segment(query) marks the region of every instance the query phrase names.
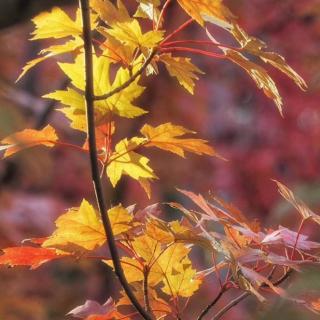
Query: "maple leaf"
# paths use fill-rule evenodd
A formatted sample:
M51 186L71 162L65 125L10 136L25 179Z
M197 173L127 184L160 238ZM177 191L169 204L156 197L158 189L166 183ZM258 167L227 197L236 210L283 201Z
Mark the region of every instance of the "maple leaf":
M202 26L204 26L205 21L211 22L223 27L228 28L232 27L231 23L234 19L234 16L226 6L224 6L222 0L178 0L178 2L183 9L188 14Z
M263 67L262 67L246 58L245 56L238 52L234 50L228 49L229 50L224 50L226 55L228 59L232 61L241 67L247 72L257 85L259 89L262 89L266 96L273 100L282 116L282 106L283 102L276 85L274 81Z
M133 20L129 22L125 22L117 23L113 24L111 29L107 29L106 32L123 43L134 48L148 48L146 49L154 48L163 38L163 31L149 31L143 34L139 23L137 19L133 19Z
M163 292L174 297L180 296L186 298L190 297L198 290L201 283L201 280L197 278L196 274L196 270L192 268L190 259L186 256L179 264L174 266L174 272L167 274L164 280L164 286L161 288Z
M120 92L105 100L95 101L95 107L97 120L111 112L113 112L123 117L131 118L139 116L147 112L131 103L144 92L144 88L138 84L139 77ZM96 95L101 95L111 91L120 86L130 78L130 74L128 70L123 68L119 68L112 84L109 79L110 59L104 56L94 56L93 60L94 66L94 91ZM67 90L61 90L45 95L45 97L53 99L69 106L69 108L65 108L61 110L72 122L73 127L81 130L83 126L83 118L85 114L85 102L83 96L76 91L68 88ZM80 54L76 58L74 63L59 63L60 69L70 78L73 85L77 88L83 91L85 87L85 76L83 72L84 64L84 55ZM79 120L77 119L79 115Z
M107 169L107 174L114 188L118 182L123 174L129 175L131 177L136 180L143 179L156 179L152 169L148 165L149 159L133 151L141 144L141 140L133 139L130 140L126 139L122 139L115 147L115 152L111 155Z
M69 52L74 52L83 46L83 41L81 37L82 33L82 21L79 9L77 12L76 20L72 20L63 10L57 7L54 7L51 12L44 12L40 14L33 19L32 20L35 25L35 30L33 31L31 40L35 40L51 38L58 39L68 37L74 38L62 44L53 45L40 51L41 56L28 62L19 76L16 81L18 81L32 68L39 63L49 58ZM92 14L92 23L91 28L94 29L96 25L96 18Z
M125 275L126 279L130 284L135 282L139 282L143 281L144 277L143 270L143 266L140 262L133 258L127 257L122 257L121 260L121 265ZM103 260L103 262L107 264L109 266L114 269L113 261L111 260Z
M54 147L56 142L58 141L58 137L56 134L55 130L52 126L48 125L46 127L40 130L30 129L26 129L22 131L13 134L1 140L1 144L5 144L0 147L0 151L5 150L4 158L8 157L24 149L30 148L38 145L42 145L48 147Z
M75 36L73 37L81 36L82 32L82 28L80 20L74 21L61 9L57 7L54 7L51 12L45 12L40 14L34 18L32 20L36 27L35 31L33 31L31 40L51 38L62 38L70 36Z
M91 204L84 199L79 208L72 208L58 218L55 223L57 228L51 236L43 243L43 247L49 247L60 248L69 251L74 251L93 250L103 245L106 241L106 237L103 225L97 212ZM117 236L129 230L137 225L137 223L133 223L133 217L127 210L120 205L109 209L107 213L109 217L114 236Z
M51 236L43 243L43 247L48 247L59 248L68 251L93 250L100 246L102 246L106 240L103 226L98 214L91 204L87 201L83 200L79 208L72 208L58 218L55 223L57 228Z
M16 82L18 82L28 71L39 63L49 58L66 53L75 51L83 46L83 42L81 38L77 38L66 42L66 43L51 46L40 51L41 56L37 58L31 60L27 62L27 63L23 68L21 73L17 79Z
M174 57L170 54L163 54L160 56L160 60L164 63L169 73L172 77L176 77L179 82L189 93L194 94L195 80L199 80L197 74L204 74L199 68L192 63L190 58L182 57Z
M105 28L98 28L97 30L106 38L107 38L105 42L103 42L100 46L101 50L103 50L103 54L104 56L108 56L111 60L111 62L120 62L124 64L125 66L129 66L134 57L134 51L132 47L124 45L121 42L106 33Z
M139 224L138 222L134 222L133 220L133 216L130 214L126 208L122 207L122 205L118 205L108 210L108 214L113 231L114 235L116 236L127 232L134 227L138 226Z
M123 4L121 0L117 0L117 6L113 5L110 1L106 0L90 0L90 4L93 10L96 11L99 16L101 20L103 20L106 24L111 26L116 23L128 22L132 20L126 8Z
M161 22L159 22L160 15L160 11L159 7L160 5L160 1L158 0L138 0L139 4L139 5L134 15L134 17L139 18L144 18L149 19L155 22L155 24L159 24L159 26L161 26Z
M206 154L212 156L216 154L213 148L207 145L207 141L200 139L195 139L177 138L189 133L194 134L195 132L187 129L181 126L177 126L170 123L166 123L153 128L151 125L144 125L140 131L148 140L144 145L146 147L156 147L164 150L169 151L183 157L185 156L184 151L192 152L199 155Z
M234 25L230 31L238 42L240 43L243 52L246 52L250 54L254 55L258 57L263 61L270 64L285 74L295 82L302 90L306 90L307 86L305 82L286 62L284 58L280 55L274 52L269 52L264 50L267 48L266 44L262 41L256 38L250 36L241 28L237 25Z
M31 268L31 269L35 269L45 263L53 260L62 258L69 255L68 253L63 253L58 251L54 249L38 248L26 246L20 247L14 247L3 249L2 250L4 254L0 256L0 265L8 265L12 267L17 266L27 266Z
M303 201L296 197L295 196L293 192L287 187L283 184L276 180L272 180L278 185L278 190L282 197L285 199L295 207L305 221L306 220L310 219L312 220L318 224L320 224L320 216L313 212Z

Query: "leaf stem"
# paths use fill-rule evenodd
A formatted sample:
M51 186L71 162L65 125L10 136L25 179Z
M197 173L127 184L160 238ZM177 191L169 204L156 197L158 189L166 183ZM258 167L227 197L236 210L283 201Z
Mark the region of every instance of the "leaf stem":
M161 50L161 52L186 52L198 54L203 55L208 57L212 57L216 58L225 59L226 57L225 55L211 52L206 51L194 48L184 47L162 47Z
M152 318L144 309L140 304L129 285L125 277L121 264L111 224L107 213L99 174L97 149L96 145L95 132L94 105L93 64L92 53L92 41L90 15L89 0L79 0L83 24L83 34L85 57L85 77L86 79L85 94L88 139L92 178L99 210L106 235L109 248L115 271L122 286L132 304L145 320L152 320ZM120 92L123 89L119 89Z
M188 26L194 21L193 18L191 18L185 22L181 25L175 30L164 39L161 43L161 45L163 44L173 37L178 33L184 29Z

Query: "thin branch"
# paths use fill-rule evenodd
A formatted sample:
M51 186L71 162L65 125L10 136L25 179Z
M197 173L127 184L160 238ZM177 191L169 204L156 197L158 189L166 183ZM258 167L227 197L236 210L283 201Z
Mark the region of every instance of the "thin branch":
M225 313L245 299L251 295L251 293L249 292L245 292L242 294L234 299L219 311L212 319L213 320L218 320L222 318L225 314ZM280 278L275 282L273 284L274 286L278 286L279 285L283 282L290 276L293 271L291 270L290 270L287 272ZM266 284L262 286L264 287L268 286Z
M226 312L238 304L243 300L249 296L250 296L250 294L249 292L245 292L239 296L238 297L234 299L217 313L212 319L213 320L218 320L222 318Z
M145 61L140 69L134 74L125 82L121 85L113 90L103 95L97 96L93 96L93 100L104 100L109 98L118 93L126 88L138 78L145 70L151 62L157 51L156 49L153 49L148 57Z
M188 26L194 21L193 18L191 18L185 22L181 25L175 30L164 39L161 43L161 45L165 43L170 39L176 35L178 33L184 29Z
M212 302L207 305L202 311L200 315L198 316L197 320L202 320L204 316L208 314L208 313L216 304L227 290L226 286L222 286L224 287L221 287L219 292L215 298L214 298Z
M144 267L143 273L144 277L143 282L143 292L145 308L147 312L151 314L151 310L149 298L148 287L148 283L149 269L146 265L146 267Z
M92 178L93 182L99 209L109 248L115 271L122 286L132 304L145 320L152 320L152 318L144 309L140 304L129 285L124 275L116 245L115 239L109 218L107 214L99 173L98 162L98 158L95 135L94 103L93 67L92 50L92 42L90 17L89 0L79 0L83 24L83 35L85 55L85 75L86 79L85 96L86 105L87 127L91 168Z

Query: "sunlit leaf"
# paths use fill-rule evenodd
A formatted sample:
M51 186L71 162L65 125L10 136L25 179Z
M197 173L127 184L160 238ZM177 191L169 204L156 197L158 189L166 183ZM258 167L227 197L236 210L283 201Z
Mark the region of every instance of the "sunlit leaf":
M33 269L37 268L41 265L47 262L58 259L62 258L69 255L66 253L59 252L54 249L39 248L33 247L23 246L21 247L14 247L2 249L3 253L0 257L0 265L7 265L12 267L17 266L27 266Z
M151 125L144 125L140 131L149 141L143 146L148 147L156 147L168 151L172 152L184 158L186 151L200 155L204 154L209 155L215 155L215 152L213 148L207 145L207 140L198 139L182 138L180 137L186 134L194 134L195 132L189 130L181 126L177 126L170 123L166 123L153 128Z
M195 20L203 27L206 20L207 21L226 27L231 27L231 22L234 18L233 14L232 14L228 8L224 5L222 0L178 0L178 2L183 9Z
M160 56L160 60L164 63L169 73L172 77L176 77L179 82L188 92L192 94L194 93L195 81L199 79L197 74L203 74L203 72L196 66L192 63L190 58L180 57L174 57L170 54L163 54Z
M119 142L115 147L115 151L110 158L109 163L107 167L107 174L113 186L117 184L123 174L128 175L136 180L142 179L156 179L152 169L148 166L149 159L139 154L134 151L139 145L136 141L124 139Z
M38 145L42 145L48 147L54 147L56 142L58 141L58 137L55 130L52 126L48 125L46 127L40 130L30 129L26 129L22 131L13 134L1 140L2 147L0 145L0 151L5 150L4 158L8 157L24 149L30 148Z

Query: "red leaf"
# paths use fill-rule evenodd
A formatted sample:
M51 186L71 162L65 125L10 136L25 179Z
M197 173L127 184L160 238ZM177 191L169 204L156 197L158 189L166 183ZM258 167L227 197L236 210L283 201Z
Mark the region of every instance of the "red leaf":
M0 258L0 265L7 265L12 267L17 266L29 266L32 270L47 262L52 260L61 258L69 254L62 253L64 254L58 254L56 250L52 249L30 247L24 246L26 247L14 247L3 249L4 254Z

